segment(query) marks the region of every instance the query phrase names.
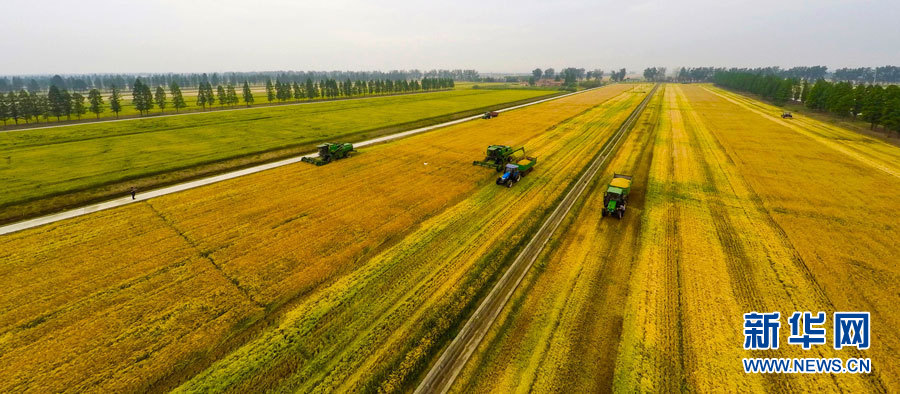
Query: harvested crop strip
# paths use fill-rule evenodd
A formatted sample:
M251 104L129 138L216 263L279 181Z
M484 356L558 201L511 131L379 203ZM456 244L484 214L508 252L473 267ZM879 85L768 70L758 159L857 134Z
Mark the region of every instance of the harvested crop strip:
M497 143L539 148L529 141L540 136L570 135L581 129L600 130L608 122L600 115L628 109L640 94L631 92L631 86L617 85L507 113L489 122L470 122L366 149L353 158L318 167L301 163L0 237L1 284L6 290L0 297L4 313L0 331L5 339L0 344L0 362L11 367L0 370L0 387L6 391L27 389L136 391L178 383L253 336L288 305L323 302L322 295L342 277L371 265L368 260L406 240L427 221L468 200L500 209L479 193L493 192L494 172L470 164L483 156L486 145ZM563 154L557 160L574 170L578 162ZM590 118L578 117L587 110L598 114ZM457 242L445 234L440 244ZM548 153L560 148L546 141ZM414 242L427 245L428 237Z

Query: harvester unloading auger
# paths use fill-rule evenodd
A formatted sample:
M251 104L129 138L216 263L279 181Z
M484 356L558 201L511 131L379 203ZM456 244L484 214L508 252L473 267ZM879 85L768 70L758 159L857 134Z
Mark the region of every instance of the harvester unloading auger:
M473 165L483 166L484 167L493 168L498 172L503 171L506 165L512 161L514 153L521 151L523 157L525 154L525 149L522 147L515 149L509 146L501 145L490 145L487 149L486 158L482 161L473 161Z
M351 143L324 143L317 146L319 157L302 157L301 161L313 164L319 166L330 163L330 162L348 157L351 152L355 152Z

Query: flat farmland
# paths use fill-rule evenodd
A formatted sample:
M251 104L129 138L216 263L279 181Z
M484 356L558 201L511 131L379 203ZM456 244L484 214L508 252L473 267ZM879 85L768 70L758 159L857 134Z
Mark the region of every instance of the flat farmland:
M545 91L515 89L511 90L458 90L412 95L319 103L309 105L268 107L241 111L209 113L178 117L140 119L122 122L89 124L38 130L23 130L0 133L0 187L5 191L0 197L0 221L7 221L115 195L122 195L132 186L144 189L288 155L313 150L316 144L329 139L355 141L449 120L506 104L530 100L553 93Z
M900 276L895 260L900 256L897 197L900 190L900 148L801 116L782 121L779 109L710 86L668 85L655 100L586 197L573 211L461 373L451 392L719 391L756 392L764 390L843 391L883 391L898 386L898 321L896 284ZM872 347L867 351L835 350L828 343L807 351L784 342L778 351L743 351L742 314L751 311L815 311L833 312L858 310L872 312ZM743 373L741 357L872 357L873 374L838 374L756 375ZM635 174L634 190L624 220L601 218L602 195L613 172ZM782 336L788 325L782 321Z
M244 389L408 389L496 276L597 149L650 89L644 85L616 85L506 113L497 119L467 123L364 149L351 159L320 167L296 164L0 237L1 284L6 290L0 297L0 357L2 390L138 391L169 388L183 382L182 390ZM523 145L540 160L540 167L511 190L494 186L494 171L470 165L489 144Z

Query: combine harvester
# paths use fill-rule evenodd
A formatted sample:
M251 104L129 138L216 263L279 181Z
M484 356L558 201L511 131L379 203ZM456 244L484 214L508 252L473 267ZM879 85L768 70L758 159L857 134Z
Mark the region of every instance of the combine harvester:
M333 161L348 157L351 152L355 152L351 143L325 143L317 146L319 156L314 158L310 157L302 157L301 161L313 164L319 166L327 164Z
M490 112L486 112L482 117L482 119L491 119L499 116L499 112L495 111L488 111Z
M623 218L626 208L626 202L630 189L633 177L628 175L618 174L614 174L613 178L608 187L603 200L602 216L604 217L608 215L615 216L619 219Z
M486 156L483 161L473 161L473 165L483 166L484 167L493 168L498 172L503 171L507 163L511 163L515 153L521 151L523 157L525 153L524 147L513 149L512 147L504 145L490 145L487 149Z

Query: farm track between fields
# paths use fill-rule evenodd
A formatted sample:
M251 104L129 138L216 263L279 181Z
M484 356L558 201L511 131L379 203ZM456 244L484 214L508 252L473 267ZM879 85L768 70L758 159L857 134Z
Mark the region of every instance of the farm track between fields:
M619 143L640 116L658 89L657 83L602 148L572 188L567 191L561 201L543 223L479 306L454 339L441 355L415 391L419 393L447 392L458 375L504 307L555 231L598 172L617 148Z
M132 199L128 196L38 217L0 226L0 235L23 230L107 209L125 205L222 181L299 162L304 157L316 157L317 153L309 153L303 155L225 173L205 178L190 181L140 193L137 198ZM481 115L474 115L438 124L405 131L355 143L355 147L359 148L389 141L461 123L480 119ZM526 107L569 96L586 92L593 89L565 94L498 109L497 112L504 112Z

